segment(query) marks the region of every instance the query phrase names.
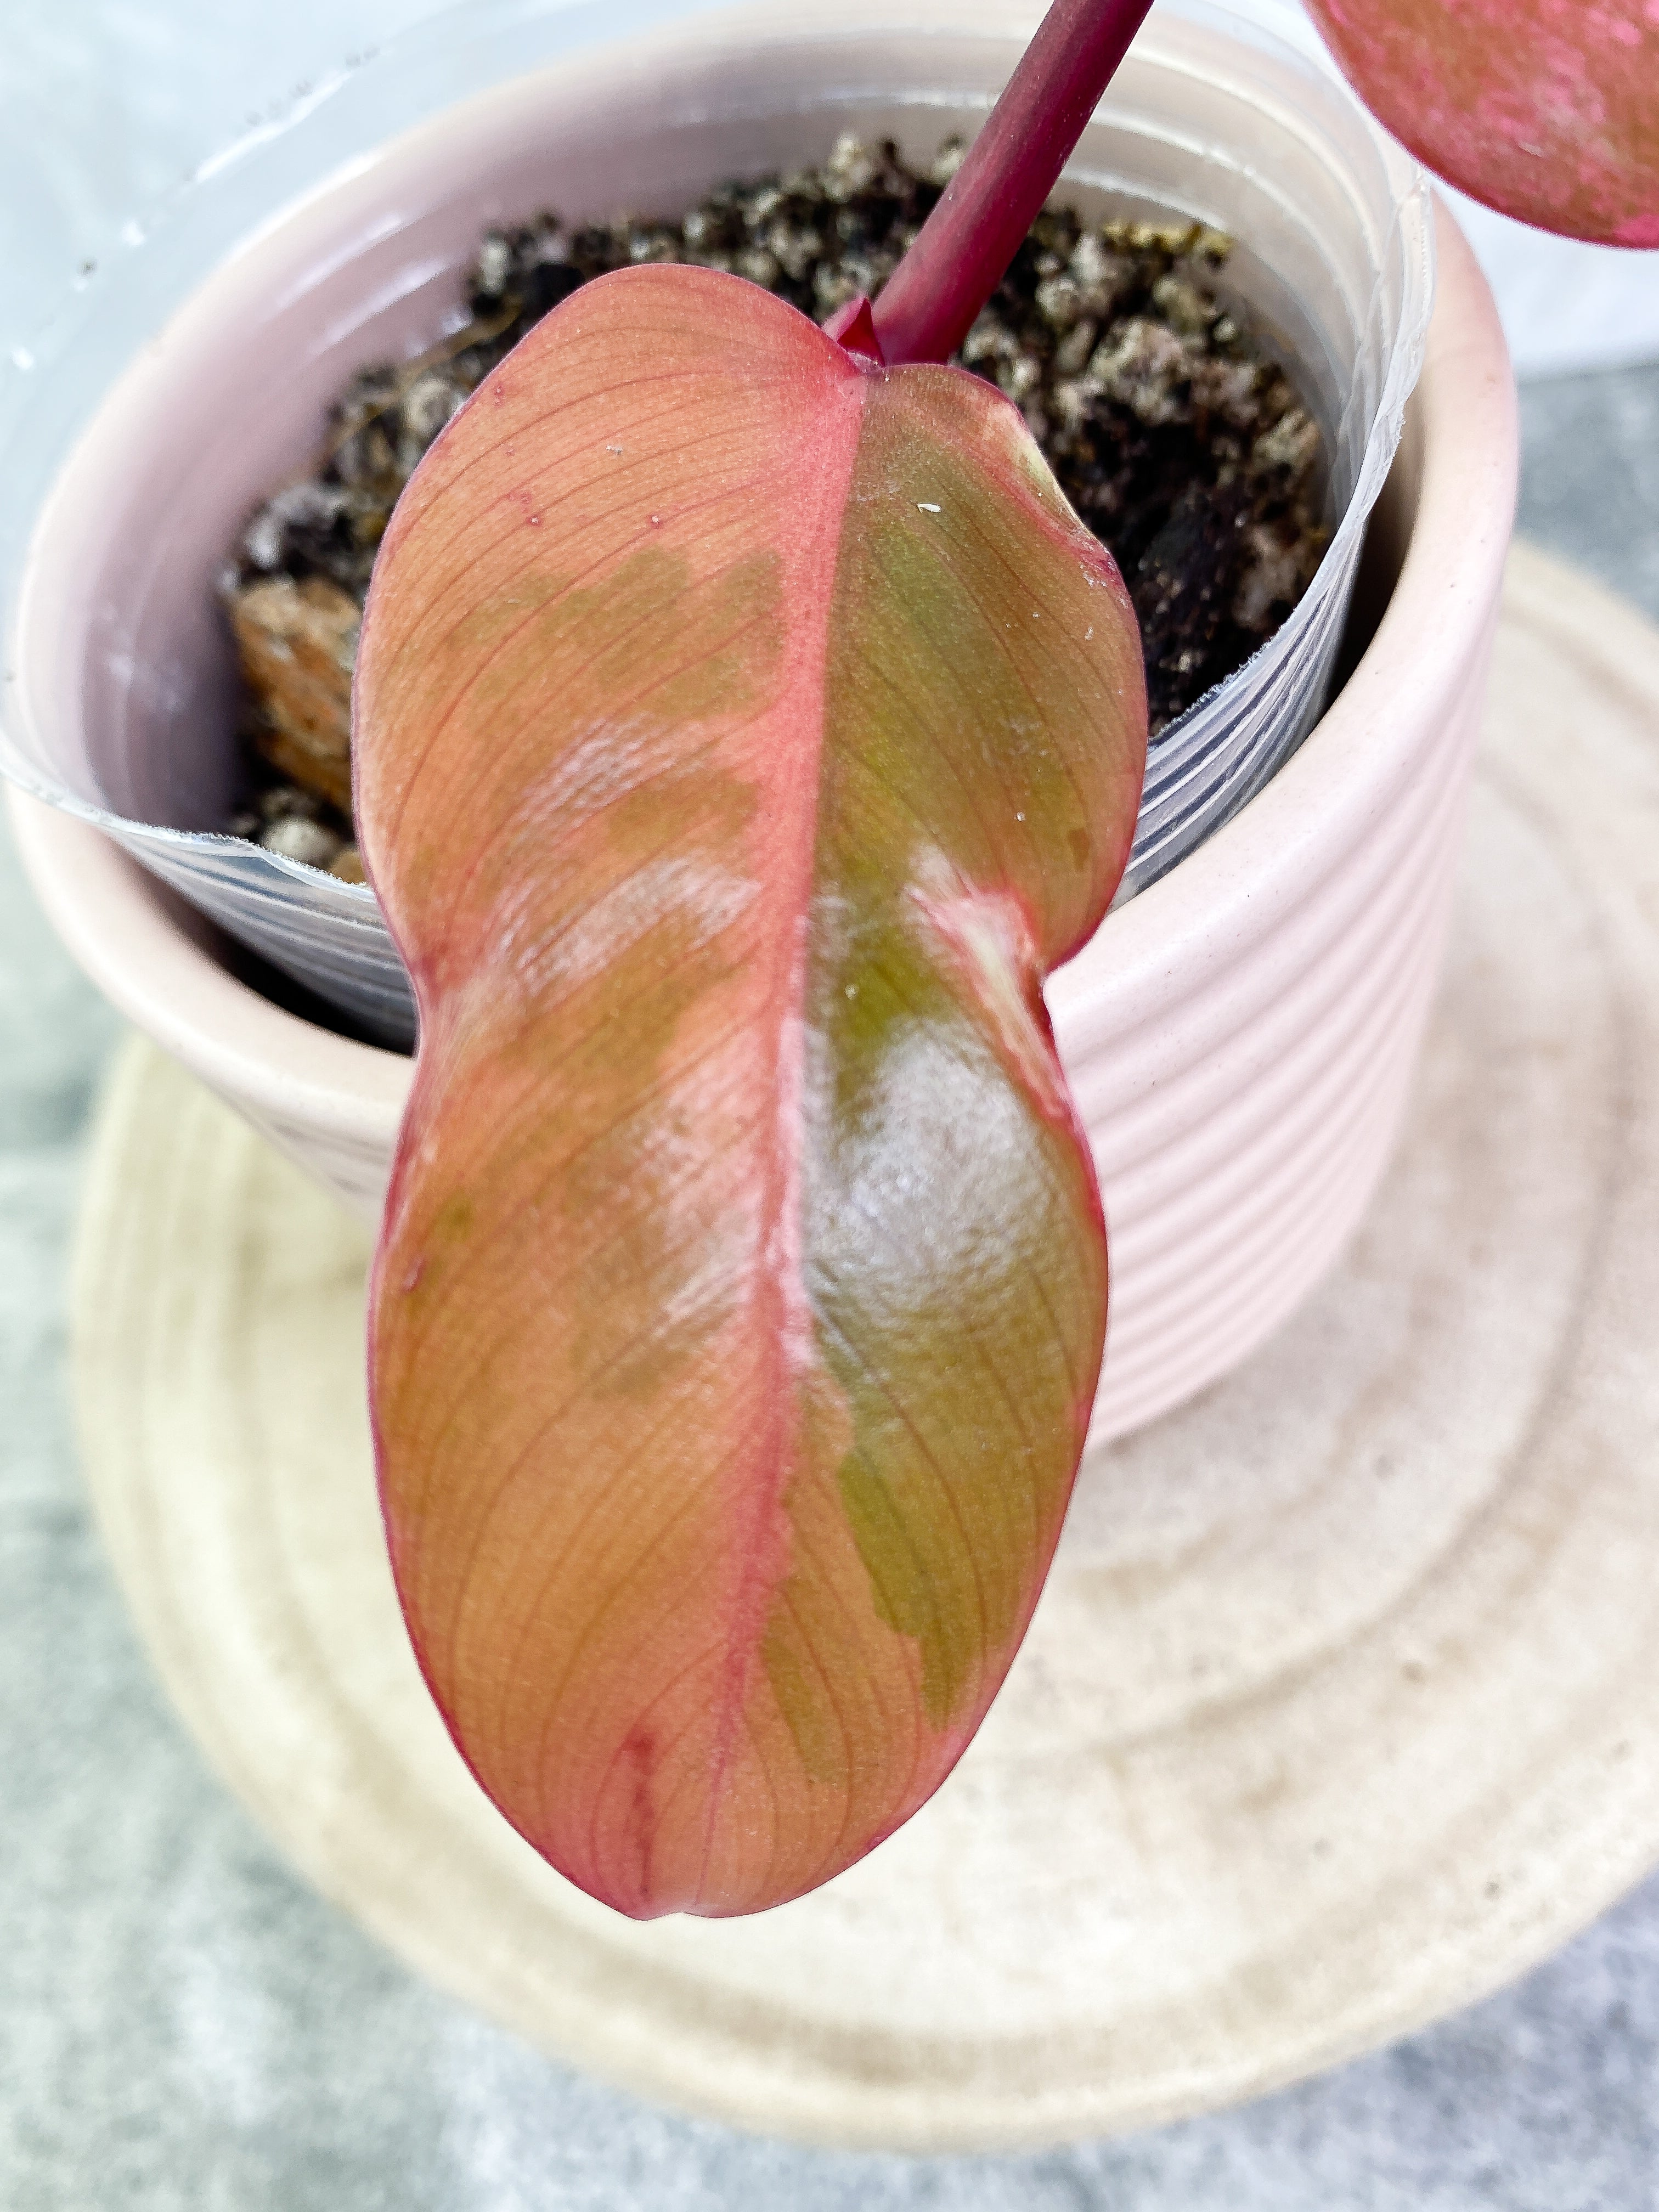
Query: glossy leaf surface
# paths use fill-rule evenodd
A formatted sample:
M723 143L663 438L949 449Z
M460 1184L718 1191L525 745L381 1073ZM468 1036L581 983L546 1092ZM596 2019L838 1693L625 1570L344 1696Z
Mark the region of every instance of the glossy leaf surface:
M1659 247L1659 7L1651 0L1308 0L1309 9L1346 76L1381 121L1431 168L1480 201L1529 224L1583 239L1632 247Z
M1015 410L989 386L950 368L865 369L791 307L736 278L665 266L599 279L553 313L489 380L424 461L394 516L366 615L357 677L358 815L370 872L416 982L422 1036L374 1283L370 1372L383 1500L401 1600L427 1678L474 1772L517 1827L574 1881L628 1913L747 1911L792 1897L850 1863L916 1809L960 1755L1018 1646L1058 1534L1094 1394L1105 1318L1105 1248L1095 1176L1053 1053L1040 981L1100 922L1128 852L1145 757L1145 696L1134 619L1110 557L1070 514Z

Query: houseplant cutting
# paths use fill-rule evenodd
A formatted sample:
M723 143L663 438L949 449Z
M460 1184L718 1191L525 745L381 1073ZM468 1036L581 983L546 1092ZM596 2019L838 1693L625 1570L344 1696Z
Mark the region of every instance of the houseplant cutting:
M564 303L487 380L421 465L392 520L371 588L355 695L357 805L369 871L415 976L423 1036L371 1291L371 1397L393 1570L422 1665L464 1756L514 1824L581 1887L630 1912L749 1911L800 1893L863 1854L937 1788L979 1722L1030 1620L1083 1445L1105 1333L1104 1223L1040 994L1044 973L1094 933L1128 858L1145 754L1145 704L1127 595L1070 514L1012 408L933 362L959 344L1038 210L1146 9L1138 0L1057 0L996 110L880 298L841 308L824 332L741 281L698 270L622 270ZM1549 206L1564 221L1582 195L1621 233L1648 221L1659 167L1645 110Z

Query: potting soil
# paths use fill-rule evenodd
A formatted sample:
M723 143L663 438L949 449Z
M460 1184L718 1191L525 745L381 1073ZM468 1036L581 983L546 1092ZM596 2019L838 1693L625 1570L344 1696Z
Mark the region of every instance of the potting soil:
M1153 740L1277 630L1310 582L1325 543L1322 436L1291 380L1223 295L1231 240L1198 225L1087 222L1064 206L1043 211L957 358L1019 406L1073 507L1117 559L1142 626ZM247 690L250 796L232 831L354 880L362 876L349 820L349 690L358 620L378 545L398 495L427 448L469 394L539 319L592 276L641 262L690 263L735 272L774 291L821 322L857 294L877 295L961 161L961 141L948 140L925 175L908 167L890 142L871 146L847 135L821 168L723 185L678 221L635 219L572 228L554 215L485 236L467 284L465 325L415 361L366 368L339 400L313 474L274 495L251 520L223 580Z

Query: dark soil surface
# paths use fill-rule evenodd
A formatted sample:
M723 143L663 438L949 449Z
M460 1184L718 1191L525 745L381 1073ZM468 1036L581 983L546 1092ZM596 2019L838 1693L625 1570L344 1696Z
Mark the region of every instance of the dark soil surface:
M1061 207L1042 214L958 358L1018 404L1078 513L1110 549L1127 583L1142 629L1154 738L1274 632L1310 582L1324 544L1321 436L1291 385L1214 289L1231 241L1196 226L1090 225ZM352 880L362 875L349 824L349 702L358 617L380 539L401 489L433 440L473 389L538 319L592 276L641 261L690 262L734 271L776 292L821 322L852 296L878 293L960 161L960 142L948 141L926 176L911 172L891 148L842 138L822 169L723 185L678 222L624 218L569 229L553 215L484 238L468 285L466 324L415 362L366 368L338 402L314 475L277 493L251 520L224 583L247 686L254 796L231 829Z

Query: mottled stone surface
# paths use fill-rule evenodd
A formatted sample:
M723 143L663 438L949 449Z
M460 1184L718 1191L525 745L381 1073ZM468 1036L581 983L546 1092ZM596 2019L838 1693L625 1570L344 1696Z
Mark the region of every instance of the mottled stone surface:
M1659 1881L1652 1881L1517 1989L1373 2059L1239 2112L1126 2142L1029 2158L939 2161L828 2155L758 2142L657 2112L550 2064L419 1984L285 1870L201 1764L156 1691L105 1570L77 1486L64 1374L64 1267L85 1108L115 1024L52 945L0 833L0 2202L13 2212L117 2205L134 2212L1649 2212L1659 2175ZM0 28L11 76L0 95L0 242L18 242L26 194L63 174L52 214L27 226L37 270L99 239L111 192L153 183L210 146L272 82L295 81L343 43L430 11L416 4L207 8L203 0L68 0L46 12L3 0ZM1659 369L1534 386L1526 393L1526 525L1659 614ZM26 165L14 118L38 125L48 163Z

